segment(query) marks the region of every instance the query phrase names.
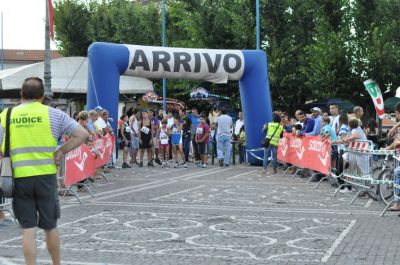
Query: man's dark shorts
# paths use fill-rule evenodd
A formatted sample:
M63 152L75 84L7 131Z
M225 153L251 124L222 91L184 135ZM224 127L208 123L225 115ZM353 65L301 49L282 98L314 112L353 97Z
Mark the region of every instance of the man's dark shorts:
M60 208L57 189L56 175L52 174L53 175L48 175L20 178L15 179L15 194L13 200L13 207L14 213L20 224L23 229L38 227L45 230L50 230L57 227L57 219L60 218Z

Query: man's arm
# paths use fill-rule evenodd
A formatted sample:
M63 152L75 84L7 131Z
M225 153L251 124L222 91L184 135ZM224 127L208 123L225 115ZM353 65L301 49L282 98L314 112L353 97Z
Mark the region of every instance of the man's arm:
M398 123L395 125L390 129L388 134L390 135L388 136L393 136L396 132L396 130L400 127L400 123Z
M56 151L55 156L55 161L57 165L59 165L64 154L78 147L82 144L87 141L89 137L89 133L82 126L78 125L72 130L69 141L65 143Z

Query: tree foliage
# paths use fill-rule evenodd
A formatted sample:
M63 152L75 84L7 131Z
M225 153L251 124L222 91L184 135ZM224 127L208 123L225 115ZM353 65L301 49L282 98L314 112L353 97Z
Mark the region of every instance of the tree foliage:
M371 78L376 79L383 92L387 89L391 92L385 95L390 96L400 84L400 19L400 2L395 0L261 0L261 22L262 46L268 55L270 85L274 107L293 111L308 101L336 97L352 100L356 104L372 104L363 86L362 81ZM89 45L94 41L102 41L143 45L161 45L161 1L156 1L152 4L144 5L125 0L92 1L84 2L77 0L58 0L55 9L55 25L57 45L63 56L85 56ZM224 49L255 49L255 0L167 0L167 46L178 47ZM231 105L238 108L239 96L237 81L222 86L190 81L169 80L169 95L184 98L194 86L205 85L215 92L230 96L233 100Z

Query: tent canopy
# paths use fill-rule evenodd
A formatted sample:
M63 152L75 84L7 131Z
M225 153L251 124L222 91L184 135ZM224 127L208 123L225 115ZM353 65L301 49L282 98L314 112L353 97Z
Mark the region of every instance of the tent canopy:
M397 103L400 102L400 98L396 97L390 97L386 99L385 98L384 103L385 111L390 113L395 111L394 108Z
M84 57L61 57L63 58L51 59L52 91L56 93L87 93L88 79L88 60ZM44 68L44 62L40 62L35 64L25 65L20 67L8 69L0 71L0 89L5 90L9 90L20 89L23 82L27 77L35 76L43 78ZM144 93L148 91L153 91L153 85L150 80L143 78L128 76L120 76L120 94L127 94Z

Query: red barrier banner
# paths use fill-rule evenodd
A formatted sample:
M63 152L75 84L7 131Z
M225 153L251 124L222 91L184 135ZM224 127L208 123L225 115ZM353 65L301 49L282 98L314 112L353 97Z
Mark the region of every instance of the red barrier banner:
M99 138L94 141L94 149L98 156L96 160L96 167L98 168L107 164L109 161L112 155L113 149L113 143L114 145L113 137L108 134L106 136Z
M73 150L69 152L65 155L65 166L64 185L67 186L77 183L85 179L90 176L94 176L97 168L101 167L107 164L111 158L114 147L114 136L106 135L106 136L95 139L94 142L93 150L91 150L84 144Z
M331 159L331 146L328 140L321 142L320 136L314 136L298 137L291 134L284 134L283 138L280 139L278 149L277 155L279 160L284 162L289 163L295 166L310 169L319 172L323 174L329 174L329 171Z
M64 185L69 186L72 184L77 183L85 179L89 176L93 176L95 169L94 164L95 166L95 157L91 150L85 145L82 145L77 148L69 152L65 156L65 172Z

